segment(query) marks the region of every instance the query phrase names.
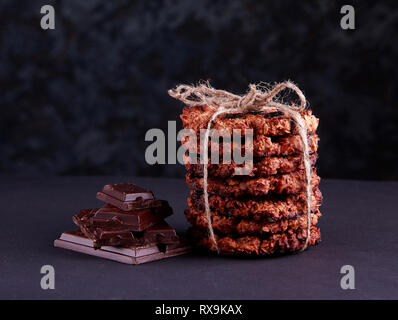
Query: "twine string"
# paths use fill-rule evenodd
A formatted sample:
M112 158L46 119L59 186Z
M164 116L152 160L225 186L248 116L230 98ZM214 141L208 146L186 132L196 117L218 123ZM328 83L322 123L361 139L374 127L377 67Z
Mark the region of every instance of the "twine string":
M242 96L236 95L226 91L212 88L208 82L202 82L195 86L185 85L180 85L173 89L168 91L169 95L181 101L188 107L203 106L205 105L214 108L215 110L208 122L204 137L203 153L203 188L205 209L205 213L208 225L208 231L213 245L219 254L219 250L212 225L211 210L209 205L208 184L208 146L212 123L220 115L226 113L243 113L251 111L261 111L274 109L285 112L289 115L296 124L302 144L302 152L305 171L305 195L307 223L306 236L304 245L301 249L301 251L305 250L308 246L310 238L311 222L311 197L312 193L311 180L311 165L309 157L309 149L307 131L304 119L299 112L306 108L306 98L300 89L293 82L287 81L274 85L271 89L267 90L264 86L250 84L248 93ZM277 95L285 89L290 89L297 95L300 101L299 105L292 104L288 105L281 100L275 99Z

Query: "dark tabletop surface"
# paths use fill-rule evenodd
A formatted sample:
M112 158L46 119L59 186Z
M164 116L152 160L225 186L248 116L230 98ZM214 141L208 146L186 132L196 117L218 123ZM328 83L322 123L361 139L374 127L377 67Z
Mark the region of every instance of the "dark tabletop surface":
M102 204L94 197L104 184L131 181L153 190L158 197L169 201L176 213L167 220L180 232L185 231L188 225L183 214L188 191L182 179L93 177L16 178L3 176L0 193L2 208L0 229L0 298L7 299L21 298L28 299L251 299L398 299L398 214L396 205L398 198L398 182L367 182L332 180L324 180L321 184L324 200L321 210L323 216L320 221L322 236L321 244L299 254L260 259L242 259L201 255L194 253L135 266L127 265L53 247L53 242L63 231L74 228L71 218L79 209L94 207ZM355 290L343 290L340 286L340 268L344 265L352 265L355 269ZM42 290L40 284L41 277L40 270L43 265L52 265L55 269L55 290Z

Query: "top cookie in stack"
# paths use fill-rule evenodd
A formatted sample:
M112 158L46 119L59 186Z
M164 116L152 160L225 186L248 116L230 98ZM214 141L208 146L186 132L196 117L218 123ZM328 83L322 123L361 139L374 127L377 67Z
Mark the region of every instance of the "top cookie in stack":
M307 226L305 184L305 173L302 153L303 149L297 126L287 112L271 109L264 111L222 114L213 120L211 128L219 130L253 129L253 169L248 176L235 176L235 168L240 166L233 161L223 164L220 159L220 164L208 163L208 183L209 203L216 242L221 253L234 254L248 254L263 255L300 250L304 247L307 236ZM205 211L203 191L203 165L199 161L199 154L192 155L186 158L186 181L191 191L188 200L188 208L185 212L187 218L192 225L191 234L199 247L216 250L207 232L208 224ZM316 133L318 120L309 109L299 111L307 129L309 149L309 160L312 166L311 229L308 245L313 245L320 241L320 232L316 225L321 214L319 210L322 196L318 187L320 181L315 168L319 138ZM211 117L216 110L208 106L184 107L181 117L184 128L194 130L199 137L200 129L205 130ZM209 150L214 147L224 150L223 142L209 141ZM199 164L189 164L195 156ZM184 139L185 146L189 148L189 141ZM236 147L232 142L230 147Z

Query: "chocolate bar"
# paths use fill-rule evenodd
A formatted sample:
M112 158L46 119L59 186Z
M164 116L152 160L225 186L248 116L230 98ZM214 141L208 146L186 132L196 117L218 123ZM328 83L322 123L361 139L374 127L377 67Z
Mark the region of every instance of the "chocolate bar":
M124 211L129 211L143 209L148 208L152 208L162 206L163 200L151 199L147 199L137 198L136 200L132 201L123 201L114 197L103 192L98 192L96 196L97 198L98 199L104 202L120 209Z
M73 220L78 227L84 226L107 227L116 228L117 230L136 231L141 231L161 221L172 214L172 209L167 202L162 200L162 206L157 208L147 209L143 209L129 212L123 211L117 208L107 205L101 208L91 209L82 209L79 213L73 217Z
M120 210L119 208L108 205L98 209L95 213L92 219L93 223L106 223L110 220L114 221L131 226L131 231L141 231L159 222L173 213L172 209L169 205L167 201L159 200L161 202L161 206L155 208L147 209L140 209L132 211L128 211Z
M154 199L154 196L152 192L147 190L132 183L122 183L118 184L109 184L104 186L102 192L106 194L122 201L134 201L139 199L146 200Z
M171 244L175 243L179 241L179 238L174 228L171 227L167 222L163 221L162 222L157 224L150 227L144 231L144 236L148 242L154 242L164 244Z
M116 261L128 264L139 264L174 256L184 254L190 251L190 247L185 240L181 239L176 243L168 245L159 245L149 244L141 246L120 247L106 246L101 247L101 249L95 249L93 241L85 237L79 229L75 230L64 232L60 237L54 241L54 246L99 257Z
M123 247L151 245L156 244L174 244L179 242L179 238L174 229L165 222L164 221L158 225L153 226L144 231L139 232L135 231L127 232L115 230L111 228L95 228L94 234L92 231L86 232L85 228L81 229L86 237L87 237L93 241L94 248L99 248L103 246L119 246Z
M97 192L97 199L116 207L124 211L129 211L141 209L159 207L163 205L164 201L155 199L153 193L132 183L122 183L118 184L109 184L104 186L102 192Z
M164 218L170 216L173 212L167 201L155 199L152 192L131 183L122 183L120 184L105 185L102 191L97 194L97 198L108 203L101 208L83 209L77 214L73 216L73 221L80 229L62 233L60 238L55 240L54 246L64 248L129 264L136 264L160 259L185 253L189 250L189 246L181 240L174 229L165 222Z
M129 214L131 220L122 220L119 215L115 215L108 213L98 212L102 209L112 211L114 208L101 208L99 209L84 209L78 214L73 217L75 224L80 227L85 236L93 241L95 247L98 248L104 245L122 246L129 245L142 245L148 243L175 243L178 239L174 229L161 219L165 216L160 214L156 216L148 209L141 210L138 215ZM98 213L108 215L106 218L99 218L95 215ZM140 221L140 217L148 217ZM170 209L166 214L170 214L171 208Z

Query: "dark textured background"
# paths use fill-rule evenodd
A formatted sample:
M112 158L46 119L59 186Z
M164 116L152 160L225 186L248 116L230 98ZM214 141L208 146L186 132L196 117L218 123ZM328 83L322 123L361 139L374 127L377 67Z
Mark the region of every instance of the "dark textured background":
M244 94L249 82L293 80L304 90L316 115L321 119L319 133L321 137L319 167L320 176L333 178L398 179L397 86L397 43L398 13L396 1L355 1L357 30L343 31L340 27L340 7L350 1L219 1L129 1L71 0L65 1L1 0L0 5L0 83L1 87L0 102L0 173L11 173L27 175L58 174L64 175L91 174L181 176L185 169L180 165L148 166L144 160L144 151L148 143L144 141L145 132L152 127L167 128L167 120L177 120L182 105L167 95L167 90L179 83L193 83L201 79L210 79L213 86ZM43 31L40 27L40 6L54 3L56 11L56 30Z

